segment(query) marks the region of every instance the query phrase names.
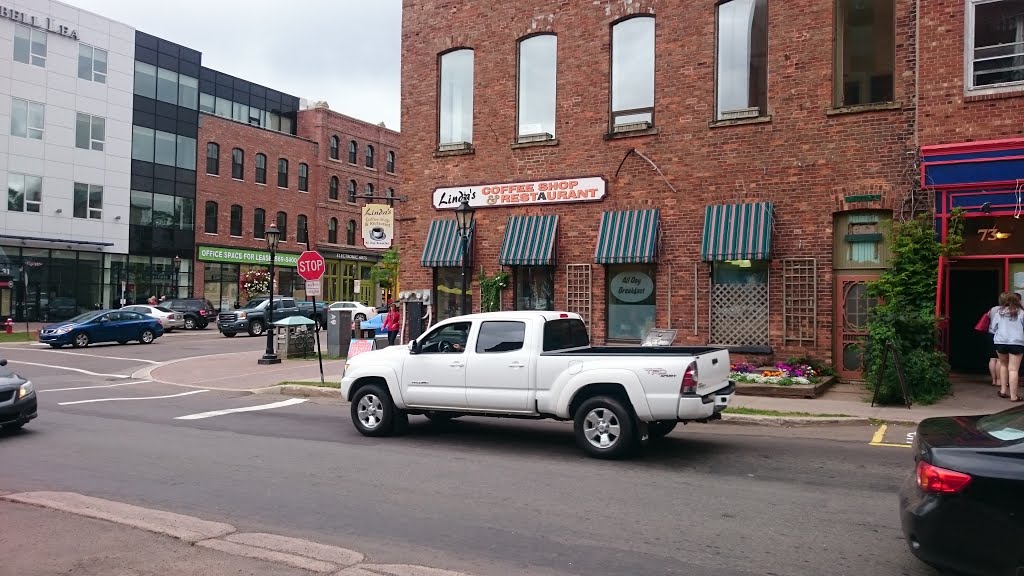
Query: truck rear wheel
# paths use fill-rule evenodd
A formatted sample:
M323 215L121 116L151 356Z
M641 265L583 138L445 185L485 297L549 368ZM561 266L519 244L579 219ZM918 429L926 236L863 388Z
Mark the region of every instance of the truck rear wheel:
M607 459L617 459L627 457L637 446L636 424L633 414L618 399L608 396L596 396L585 401L581 404L574 417L574 427L577 444L592 457Z
M407 425L407 417L403 414L399 415L388 392L377 384L361 387L352 398L350 411L353 424L360 433L369 437L379 437L388 436L395 432L396 422L400 432L403 423L398 421L404 416Z

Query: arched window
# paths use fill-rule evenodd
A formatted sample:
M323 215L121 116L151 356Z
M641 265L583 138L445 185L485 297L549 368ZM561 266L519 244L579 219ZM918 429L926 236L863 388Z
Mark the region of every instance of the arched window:
M218 206L216 202L212 201L206 201L205 208L204 232L210 234L218 234Z
M308 191L308 165L304 163L300 163L299 167L298 178L298 189L304 192Z
M239 148L234 148L232 151L232 178L242 180L244 175L244 152Z
M242 206L238 205L232 205L230 212L230 236L242 237Z
M253 224L254 222L253 235L255 239L265 239L266 219L266 211L261 208L256 208L254 211L254 217Z
M374 168L375 158L375 153L373 145L367 145L366 149L365 158L365 163L366 167L370 168Z
M357 184L353 179L348 182L347 193L347 201L353 203L356 201L356 196Z
M333 244L337 244L338 236L338 220L335 218L330 218L328 224L328 243Z
M349 220L348 223L346 233L346 241L348 245L353 246L355 245L356 231L356 224L355 220Z
M206 173L212 175L219 175L219 144L210 141L207 146Z
M473 142L473 98L474 76L474 50L466 48L462 48L442 54L440 58L439 130L438 143L442 145L467 145Z
M371 199L374 195L374 187L372 183L367 183L364 196Z
M331 159L338 160L339 158L339 138L336 136L331 136L330 140L329 151L329 156Z
M278 187L284 188L288 188L288 175L289 165L288 160L281 158L278 162L278 176L277 183Z
M349 144L348 156L348 160L350 164L355 164L357 159L358 146L355 140L351 140Z
M308 218L304 215L300 214L297 219L297 241L301 243L306 243L308 240Z
M338 200L339 196L339 180L336 176L332 176L330 180L329 189L329 199Z
M387 191L387 202L389 206L394 206L394 201L395 193L393 188L389 188Z
M396 156L394 151L388 151L386 159L386 171L389 173L395 173L395 166Z
M284 212L278 212L276 218L276 226L280 232L280 241L283 242L287 241L288 236L287 231L287 214Z
M611 107L611 129L617 131L648 128L654 125L655 89L655 18L652 14L623 19L612 26L611 35L611 54L612 58L610 79Z
M266 155L260 153L256 155L255 174L256 183L266 184L267 178L267 159Z

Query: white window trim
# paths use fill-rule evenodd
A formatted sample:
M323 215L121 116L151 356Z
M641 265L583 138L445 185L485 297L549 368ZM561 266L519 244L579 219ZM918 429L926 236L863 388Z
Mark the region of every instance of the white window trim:
M43 141L45 134L45 104L25 99L11 97L11 109L10 113L13 121L14 113L13 107L16 102L24 102L26 106L26 116L25 120L26 130L26 136L21 136L15 135L12 130L11 136L22 138L38 140ZM43 120L43 125L37 128L30 125L30 120L32 116L31 109L33 105L37 106L41 109ZM38 138L32 136L33 131L37 131L39 135Z
M22 185L23 189L27 188L26 178L38 178L40 181L40 201L33 201L28 199L27 193L23 193L21 208L13 212L26 213L41 214L42 210L42 190L43 178L40 176L15 172L8 173L8 196L7 205L9 212L9 197L10 193L9 182L11 176L20 176L22 179ZM34 211L29 209L29 205L33 205L37 208Z
M87 220L102 220L104 185L90 184L79 182L75 182L75 184L86 185L86 214L85 218L72 215L76 218ZM100 208L92 208L91 201L92 193L97 190L94 189L99 189L100 194Z
M28 31L29 35L29 62L26 63L15 60L14 61L28 65L45 68L49 50L47 32L22 24L17 24L16 27ZM40 35L42 38L42 44L46 46L47 54L42 56L34 54L31 49L34 43L34 35ZM34 57L42 60L42 65L36 64L33 61ZM12 40L12 61L13 59L13 38Z
M93 138L93 134L95 122L98 119L103 121L104 125L104 139L106 131L105 122L105 118L100 116L96 116L81 112L76 113L80 114L89 118L89 138L90 146L86 150L101 151L105 151L105 139L102 140ZM77 147L77 131L76 134L76 148L83 149ZM76 120L76 132L77 130L77 118ZM99 148L95 147L99 143Z
M967 0L966 5L963 56L964 54L964 95L969 96L980 96L1024 91L1024 80L1021 81L975 88L973 84L974 69L973 65L974 61L973 54L975 50L974 25L975 19L975 10L977 5L999 2L1004 0Z
M91 72L92 78L87 79L79 77L79 79L96 82L102 84L106 84L107 73L97 72L95 64L95 52L98 51L104 52L107 56L106 60L108 65L108 71L109 73L109 51L83 43L80 43L80 58L82 48L88 48L92 51L90 56Z

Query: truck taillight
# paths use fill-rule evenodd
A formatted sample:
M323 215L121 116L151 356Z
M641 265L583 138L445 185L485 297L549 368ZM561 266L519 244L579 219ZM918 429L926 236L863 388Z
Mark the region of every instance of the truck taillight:
M207 312L206 310L200 309L198 312L200 316L206 316Z
M692 361L686 369L684 373L680 388L680 395L692 395L696 393L698 376L697 364Z

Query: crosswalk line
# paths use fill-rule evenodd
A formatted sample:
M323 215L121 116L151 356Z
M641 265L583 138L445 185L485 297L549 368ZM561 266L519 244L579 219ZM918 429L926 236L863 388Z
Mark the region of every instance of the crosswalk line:
M140 397L106 398L102 398L58 403L61 406L92 403L107 402L122 401L145 400L151 400L173 398L208 392L210 390L194 390L177 394L160 396Z
M229 409L212 411L176 417L175 419L182 420L196 420L236 413L267 410L272 409L295 405L306 402L307 399L292 398L287 400L268 404Z

